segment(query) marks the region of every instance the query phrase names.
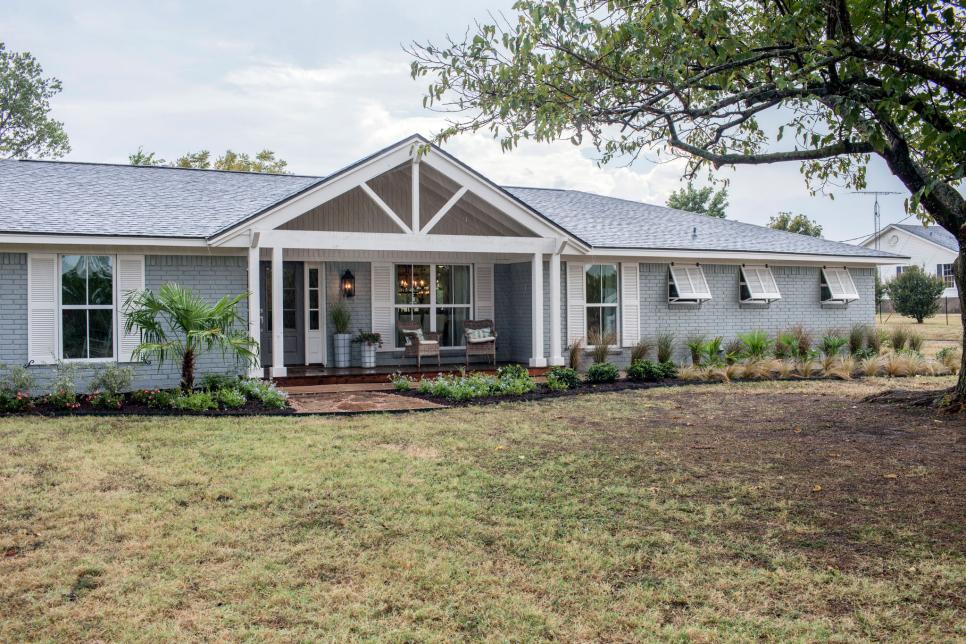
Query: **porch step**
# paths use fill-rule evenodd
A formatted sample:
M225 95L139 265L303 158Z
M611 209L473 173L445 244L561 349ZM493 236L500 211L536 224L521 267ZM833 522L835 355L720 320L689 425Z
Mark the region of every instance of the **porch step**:
M289 367L287 377L273 379L277 385L284 388L291 387L308 387L326 385L346 385L368 383L387 383L393 373L402 373L418 380L435 377L440 373L457 373L465 366L461 363L439 365L424 365L420 370L414 366L377 367L372 369L356 368L328 368L311 366L305 367ZM495 374L497 370L491 365L471 365L467 372ZM535 377L544 375L548 369L544 367L529 367L528 372Z

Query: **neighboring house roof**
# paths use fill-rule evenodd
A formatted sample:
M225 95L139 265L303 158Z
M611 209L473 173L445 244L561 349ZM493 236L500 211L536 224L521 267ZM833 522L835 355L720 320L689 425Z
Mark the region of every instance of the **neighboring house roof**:
M44 161L0 160L0 233L17 233L196 238L208 237L223 228L257 213L318 183L319 177L121 165Z
M955 236L951 233L938 225L934 224L927 227L920 224L893 224L889 227L897 228L958 253L958 245Z
M0 233L82 235L208 239L327 181L324 177L51 161L0 160ZM594 248L750 252L857 257L898 257L892 253L785 232L732 220L724 220L654 205L571 190L510 187L507 193L557 226ZM358 162L328 177L351 170Z
M596 248L738 251L868 257L894 257L894 254L741 222L702 215L670 208L572 190L508 187L509 192Z

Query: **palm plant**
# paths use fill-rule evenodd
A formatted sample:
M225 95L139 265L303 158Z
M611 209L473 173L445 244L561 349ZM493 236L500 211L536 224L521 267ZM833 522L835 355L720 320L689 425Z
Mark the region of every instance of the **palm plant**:
M691 356L692 364L696 366L701 366L702 351L705 343L705 336L701 335L692 335L687 339L686 344Z
M824 356L831 358L839 355L843 348L849 344L849 339L834 332L829 332L824 336L820 340L819 347Z
M737 335L744 347L744 351L750 358L761 359L767 356L771 347L771 341L765 331L761 330L757 330Z
M181 361L181 390L188 393L193 388L196 362L200 355L216 347L220 348L224 356L229 353L249 364L255 363L258 343L243 330L235 326L245 323L238 311L238 304L248 298L247 292L233 297L225 296L212 305L191 290L174 283L162 284L157 294L149 290L133 291L126 297L124 307L126 316L125 334L137 330L141 332L142 341L134 351L135 360L154 359L160 366L170 359Z

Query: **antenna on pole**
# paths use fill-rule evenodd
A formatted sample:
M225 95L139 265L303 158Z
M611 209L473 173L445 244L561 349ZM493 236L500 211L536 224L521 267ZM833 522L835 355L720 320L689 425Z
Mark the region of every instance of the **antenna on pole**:
M853 191L854 194L872 195L875 197L874 206L874 236L875 250L879 250L879 238L881 230L881 216L878 198L881 195L894 195L902 193L891 191Z

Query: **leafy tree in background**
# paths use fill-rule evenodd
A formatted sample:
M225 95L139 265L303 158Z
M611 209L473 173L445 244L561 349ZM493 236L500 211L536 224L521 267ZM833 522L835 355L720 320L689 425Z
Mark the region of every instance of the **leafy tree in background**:
M61 81L52 77L44 78L42 67L29 52L18 53L7 50L4 43L0 41L0 158L23 157L61 157L70 151L69 139L63 127L63 123L50 117L50 99L62 91Z
M793 214L788 211L782 211L776 216L774 216L769 219L768 227L779 230L801 234L814 237L822 237L822 226L802 214Z
M449 125L435 136L440 143L463 132L487 130L509 151L523 139L589 141L599 150L602 162L657 152L687 159L687 179L709 167L799 162L805 182L815 192L831 181L852 189L866 188L866 167L872 155L879 157L911 193L906 207L925 221L934 221L960 240L955 272L964 315L966 311L966 198L958 190L966 173L966 10L955 0L777 0L768 3L737 0L518 0L514 15L496 24L476 23L464 36L441 44L412 44L412 77L430 78L424 104L450 113ZM966 352L958 383L946 398L966 408Z
M895 311L901 315L914 318L918 323L922 323L924 319L935 315L941 309L939 300L945 289L945 284L942 278L927 273L921 268L917 266L911 266L884 285L885 292L890 297Z
M165 166L184 168L228 170L235 171L281 174L286 173L287 161L276 158L274 152L264 148L252 158L247 153L238 153L229 149L212 163L210 150L203 150L184 154L172 163L168 163L153 152L144 152L142 147L138 147L138 151L128 156L130 165Z
M726 217L725 210L728 204L726 187L716 191L711 187L695 188L694 183L689 181L686 186L671 193L665 204L669 207L723 219Z

